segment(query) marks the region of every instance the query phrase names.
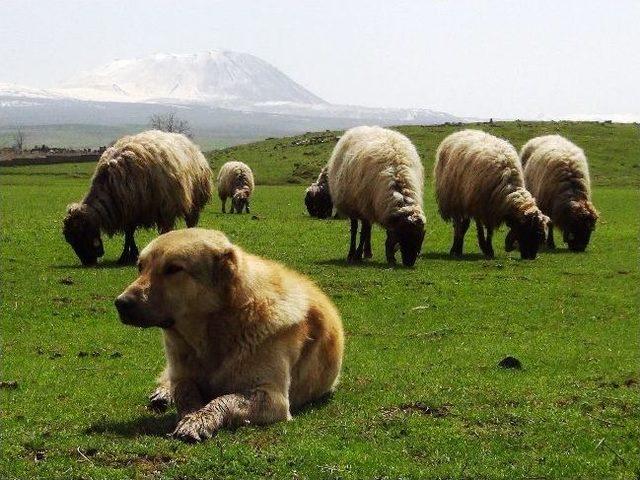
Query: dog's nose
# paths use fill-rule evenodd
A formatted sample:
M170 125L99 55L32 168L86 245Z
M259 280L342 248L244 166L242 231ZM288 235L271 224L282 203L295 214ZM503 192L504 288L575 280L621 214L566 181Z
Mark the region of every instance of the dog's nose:
M136 300L132 295L123 294L117 297L114 303L119 313L123 314L131 311L131 309L135 306Z

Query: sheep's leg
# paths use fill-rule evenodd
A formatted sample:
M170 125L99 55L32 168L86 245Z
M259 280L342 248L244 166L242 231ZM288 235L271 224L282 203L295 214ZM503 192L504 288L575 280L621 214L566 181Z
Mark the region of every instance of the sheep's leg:
M548 249L555 249L556 247L553 235L553 225L550 221L548 224L548 228L547 245Z
M135 244L134 233L135 229L126 229L125 232L125 239L122 254L118 260L118 264L124 265L133 263L137 260L138 254L138 250Z
M249 200L246 201L246 205L245 207L246 213L250 213L250 209Z
M483 252L487 258L494 258L495 256L492 244L493 229L489 227L487 227L486 237L485 242L485 248Z
M226 213L226 198L221 198L222 208L222 213Z
M476 225L478 244L482 252L484 253L486 248L486 243L484 229L482 224L479 220L475 220Z
M187 227L190 228L194 227L198 224L199 218L199 211L195 210L191 212L186 216L185 217L185 222Z
M353 263L357 261L356 241L358 226L358 219L352 217L350 221L350 248L347 259L348 263Z
M508 252L514 251L516 242L517 241L513 229L511 229L507 234L505 240L505 250Z
M490 258L494 258L494 253L492 245L492 239L493 231L490 227L486 227L486 238L485 235L484 227L480 221L476 219L477 234L479 246L485 257Z
M174 437L189 442L201 441L211 437L218 430L223 427L232 428L248 424L267 424L290 419L289 404L286 392L270 385L261 387L246 393L234 393L215 398L199 410L187 415L181 419L173 433Z
M385 242L385 249L386 259L389 264L395 264L396 262L395 258L395 254L398 243L397 237L395 233L391 230L387 230L387 236Z
M158 226L158 230L161 235L169 232L173 230L175 226L176 225L172 222L173 223L169 223L161 225Z
M130 235L130 243L129 245L130 249L129 253L130 257L130 262L133 263L137 262L139 254L139 251L137 246L135 242L134 234L135 230L131 230Z
M364 258L368 259L372 258L371 240L371 236L372 228L371 222L367 221L363 221L363 227L361 232L361 236L365 233L364 248Z
M371 231L371 223L365 220L361 220L360 240L358 246L356 250L356 257L358 261L362 260L365 249L366 243L367 243L367 239L370 235ZM371 258L370 254L367 258Z
M454 239L453 244L450 251L450 256L460 257L462 256L463 246L464 237L469 227L470 223L470 218L463 218L461 219L456 219L453 221L454 227Z
M125 231L125 238L123 248L123 250L117 262L118 264L123 265L127 264L128 262L129 244L129 240L128 236Z

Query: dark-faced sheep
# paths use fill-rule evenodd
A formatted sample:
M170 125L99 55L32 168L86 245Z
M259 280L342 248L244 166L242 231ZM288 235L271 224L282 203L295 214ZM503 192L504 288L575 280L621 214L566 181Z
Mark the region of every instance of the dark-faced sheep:
M222 212L226 214L226 202L227 198L231 197L232 201L231 213L235 212L240 214L244 210L250 214L250 207L249 203L250 197L254 189L254 179L253 174L249 166L242 162L238 161L230 161L222 165L218 174L217 181L218 194L222 204Z
M555 248L553 233L553 226L557 226L563 233L563 239L571 251L581 252L586 249L595 226L598 215L591 201L590 178L587 159L582 149L560 135L547 135L533 138L523 146L521 153L521 162L524 169L524 176L526 187L534 196L541 210L551 218L547 243L548 248Z
M148 228L155 227L162 233L172 230L178 217L183 217L189 227L197 225L200 212L211 197L211 171L207 162L197 146L183 135L152 130L135 135L123 137L104 152L99 160L91 182L90 189L82 202L70 205L65 218L63 232L66 239L84 265L93 265L104 253L101 232L111 236L117 233L125 233L124 248L118 262L123 264L136 262L139 252L134 239L134 232L139 227Z
M322 168L322 169L316 181L309 186L305 193L305 205L310 216L323 219L331 216L333 208L333 204L330 193L328 181L328 170L326 166Z
M423 167L416 149L407 137L397 132L379 127L362 126L350 129L344 134L336 145L328 164L328 178L331 196L338 212L351 218L351 240L347 261L353 262L372 257L371 246L371 227L375 221L387 230L386 249L386 258L389 263L395 263L395 252L399 246L403 264L407 266L413 266L420 252L425 233L425 217L423 211ZM359 219L362 224L359 246L355 247Z
M539 210L533 197L525 188L522 169L516 151L512 145L504 140L478 130L464 130L450 135L442 141L437 151L434 172L436 198L441 216L446 221L452 220L454 227L454 239L450 254L457 257L462 255L464 237L472 218L476 223L479 246L486 257L494 258L492 242L493 231L505 222L510 229L509 236L518 240L521 256L525 259L534 259L545 236L549 219Z

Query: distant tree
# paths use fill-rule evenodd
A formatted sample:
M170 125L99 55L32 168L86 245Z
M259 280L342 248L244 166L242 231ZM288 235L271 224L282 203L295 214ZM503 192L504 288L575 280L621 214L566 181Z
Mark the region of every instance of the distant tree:
M154 114L151 116L149 121L151 128L167 132L184 134L186 137L192 138L192 132L190 124L185 120L178 118L175 112L171 112L164 114Z
M25 136L21 126L16 126L16 129L13 135L13 144L12 146L14 150L18 153L23 151L24 145Z

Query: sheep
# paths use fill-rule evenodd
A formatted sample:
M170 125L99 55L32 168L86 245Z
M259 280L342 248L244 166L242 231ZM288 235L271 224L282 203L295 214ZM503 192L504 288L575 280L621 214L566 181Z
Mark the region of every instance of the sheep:
M328 170L326 166L322 168L322 169L316 181L309 186L305 193L305 204L310 216L324 219L330 217L333 209L333 205L328 184Z
M520 157L524 172L525 185L536 199L541 210L551 218L547 240L548 248L554 249L553 226L557 226L563 232L563 239L571 251L581 252L586 249L599 215L591 201L590 178L587 159L582 149L560 135L545 135L530 140L522 148Z
M222 165L218 174L217 181L218 194L222 204L222 213L226 213L226 201L228 197L232 197L232 203L231 214L235 210L239 215L245 208L247 213L250 213L249 199L254 189L254 177L250 167L244 163L239 161L229 161Z
M121 138L111 147L105 150L98 161L89 191L81 202L69 205L63 224L63 235L84 265L94 265L104 253L101 231L109 236L124 232L125 238L123 251L118 261L119 264L135 263L139 254L133 234L138 227L149 228L156 226L161 234L173 230L177 217L184 217L188 227L194 227L198 222L200 212L211 197L211 181L212 173L206 160L198 147L183 135L152 130Z
M522 259L535 259L540 243L544 240L548 219L536 205L535 198L525 189L522 169L515 148L507 141L478 130L463 130L450 135L441 142L437 150L434 171L435 192L440 214L445 221L453 220L454 240L450 252L450 256L461 257L463 248L463 241L472 217L476 223L479 246L486 257L494 258L492 242L493 231L504 222L510 229L509 236L518 240Z
M400 133L379 127L362 126L349 129L336 144L327 166L329 187L333 201L339 213L349 217L351 222L351 238L347 261L351 263L372 257L371 246L371 226L375 221L388 231L385 245L387 262L395 264L395 253L399 244L403 265L413 266L420 252L425 234L425 216L423 212L423 189L424 177L423 168L419 155L410 140ZM359 219L362 224L359 246L355 246Z

